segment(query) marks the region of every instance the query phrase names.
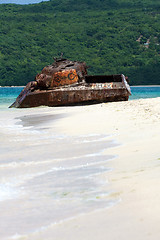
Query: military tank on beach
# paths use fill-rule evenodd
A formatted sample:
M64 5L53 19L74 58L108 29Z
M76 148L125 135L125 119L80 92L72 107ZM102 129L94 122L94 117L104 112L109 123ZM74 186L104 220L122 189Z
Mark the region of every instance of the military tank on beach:
M36 107L44 105L53 107L54 106L80 105L116 101L127 101L131 93L129 85L126 78L123 74L117 75L87 75L87 66L85 62L73 61L61 57L59 58L54 58L54 61L52 65L47 66L42 69L41 73L36 75L35 81L29 82L19 95L14 103L9 107L23 108Z

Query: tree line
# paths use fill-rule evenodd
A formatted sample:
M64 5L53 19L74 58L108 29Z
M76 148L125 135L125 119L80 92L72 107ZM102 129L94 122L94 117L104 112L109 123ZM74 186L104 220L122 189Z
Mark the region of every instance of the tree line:
M160 84L160 35L159 31L160 13L160 5L159 0L136 0L132 2L128 0L67 0L51 0L48 2L44 2L37 4L27 5L5 4L0 4L0 85L4 86L19 85L26 85L27 82L34 80L35 75L42 70L43 67L53 62L53 57L57 57L63 52L65 57L74 60L85 61L89 67L88 74L118 74L122 73L130 78L130 85L149 84Z

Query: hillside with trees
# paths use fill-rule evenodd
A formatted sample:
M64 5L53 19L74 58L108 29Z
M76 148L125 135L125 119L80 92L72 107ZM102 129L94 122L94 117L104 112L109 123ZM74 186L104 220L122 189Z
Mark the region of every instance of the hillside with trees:
M88 74L116 74L123 73L129 77L131 85L150 84L148 85L160 84L160 0L154 0L90 0L51 0L48 2L44 2L37 4L30 5L0 4L0 85L25 85L28 81L32 81L37 73L45 66L53 62L53 57L57 57L63 52L65 57L74 60L85 61L89 67Z

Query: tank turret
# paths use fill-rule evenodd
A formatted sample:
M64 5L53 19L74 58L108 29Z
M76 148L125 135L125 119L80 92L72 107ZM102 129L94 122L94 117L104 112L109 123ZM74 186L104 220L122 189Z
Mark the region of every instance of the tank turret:
M52 89L55 87L56 87L73 84L75 83L82 82L85 80L85 75L87 75L87 67L85 62L83 62L73 61L62 58L59 59L55 58L55 60L52 65L47 66L42 69L41 73L36 75L36 79L35 77L37 87L40 88L44 89L47 88Z

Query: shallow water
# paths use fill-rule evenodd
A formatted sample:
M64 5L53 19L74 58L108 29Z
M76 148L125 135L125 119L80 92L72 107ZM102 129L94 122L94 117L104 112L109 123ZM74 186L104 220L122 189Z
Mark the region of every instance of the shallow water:
M59 134L56 125L59 119L68 116L63 113L63 108L51 108L43 107L31 109L9 109L2 108L0 118L0 206L1 210L0 219L0 235L2 239L7 239L13 236L26 236L32 232L39 231L51 225L78 215L84 213L111 206L119 200L110 196L110 187L107 180L106 174L111 171L110 162L115 156L109 156L104 154L105 149L118 145L113 141L109 140L109 136L105 135L94 135L70 136Z

